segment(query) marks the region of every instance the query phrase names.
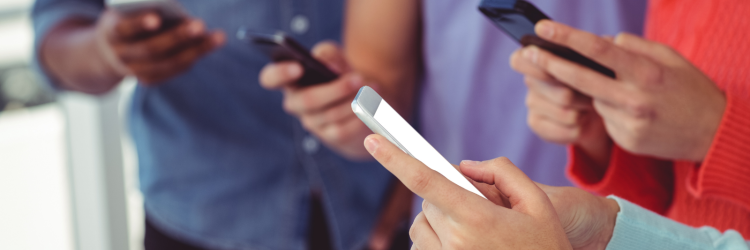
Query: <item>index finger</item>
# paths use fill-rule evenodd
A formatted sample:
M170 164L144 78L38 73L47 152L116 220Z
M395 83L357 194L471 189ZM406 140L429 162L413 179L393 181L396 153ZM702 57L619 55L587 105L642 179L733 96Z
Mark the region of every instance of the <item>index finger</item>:
M483 199L479 196L472 193L455 184L437 172L431 169L418 160L410 156L405 153L382 136L376 134L368 136L365 140L365 147L372 156L394 175L408 188L413 192L431 203L447 214L455 214L459 209L465 207L467 202L475 204Z
M282 88L293 84L297 82L303 74L303 69L300 63L293 61L285 61L281 62L271 63L267 65L261 70L259 78L261 86L266 89L273 90Z
M567 47L615 71L617 76L622 75L619 73L628 73L629 66L634 60L630 53L616 45L608 39L603 38L591 33L576 29L566 25L547 20L543 20L536 24L535 29L536 33L542 38L547 40Z

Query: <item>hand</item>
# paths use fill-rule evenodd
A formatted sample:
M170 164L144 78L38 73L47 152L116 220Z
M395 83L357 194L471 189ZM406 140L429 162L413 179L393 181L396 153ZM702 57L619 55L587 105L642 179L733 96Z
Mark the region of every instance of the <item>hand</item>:
M296 82L303 74L304 69L298 62L283 62L270 64L263 68L260 75L260 82L263 87L270 90L282 90L284 94L284 101L283 105L286 112L298 118L304 127L330 148L345 157L352 160L365 160L371 158L362 145L362 141L371 131L356 117L351 108L351 102L360 88L365 85L363 77L351 71L341 50L332 42L322 42L313 48L312 55L326 65L333 71L341 75L338 79L331 82L307 87L297 87ZM377 85L371 87L377 89Z
M97 49L105 58L111 69L121 76L133 75L145 84L155 84L166 80L187 70L200 58L209 52L222 45L225 41L225 36L221 31L207 32L204 24L200 20L189 18L172 27L165 27L163 21L156 12L146 12L130 16L123 16L112 10L106 10L95 27Z
M365 146L370 153L412 191L425 199L424 211L418 215L410 231L416 249L572 249L569 243L552 204L543 191L509 161L503 157L481 164L488 164L487 171L464 171L467 176L477 181L494 187L507 196L511 208L506 208L465 190L402 151L381 136L372 134L365 141ZM487 195L493 194L482 192Z
M557 80L532 62L521 55L520 50L516 50L511 57L511 67L525 75L525 82L529 90L526 99L526 104L528 108L528 124L531 129L544 140L561 144L575 144L598 165L604 167L608 166L611 149L611 140L607 134L602 119L596 112L590 98L574 90Z
M677 52L665 45L645 40L633 35L620 34L613 41L551 21L540 21L536 27L536 32L542 38L568 47L615 71L618 79L611 79L592 70L566 60L533 46L524 49L521 53L526 59L559 81L591 97L596 110L603 119L608 133L613 140L624 149L633 153L669 159L700 161L705 157L720 123L726 104L725 96L710 79Z
M577 250L604 250L612 237L619 206L616 201L602 197L596 196L590 193L580 189L571 187L553 187L536 183L547 195L555 208L561 223L573 248Z

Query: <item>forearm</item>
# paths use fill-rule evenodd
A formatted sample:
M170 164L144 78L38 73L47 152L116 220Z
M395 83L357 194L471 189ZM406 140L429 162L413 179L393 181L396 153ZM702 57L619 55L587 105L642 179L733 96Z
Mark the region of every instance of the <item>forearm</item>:
M52 29L42 43L39 59L50 75L62 88L70 90L93 94L105 93L113 88L124 78L124 74L119 73L112 65L112 60L102 53L97 39L95 22L91 20L75 19L69 19Z
M611 239L608 244L606 249L614 250L619 249L659 249L663 250L678 249L750 249L740 234L732 230L721 233L715 229L709 227L695 228L684 225L658 215L618 197L611 196L608 198L616 200L620 207L620 211L617 216Z
M345 53L353 68L364 75L367 79L376 82L378 86L378 92L404 117L408 119L412 116L412 108L416 89L419 79L421 60L420 46L421 42L421 18L420 1L416 0L348 0L347 5L346 24L344 35Z

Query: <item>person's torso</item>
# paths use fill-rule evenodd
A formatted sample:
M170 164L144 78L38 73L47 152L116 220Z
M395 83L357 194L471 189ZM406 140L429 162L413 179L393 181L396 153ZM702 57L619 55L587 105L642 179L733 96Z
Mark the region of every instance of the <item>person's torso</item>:
M222 29L227 35L226 45L197 62L191 70L159 86L137 88L132 101L129 124L139 155L141 189L144 193L146 213L156 226L178 238L203 246L220 249L300 249L305 247L310 195L313 191L321 193L334 244L337 248L352 249L366 241L392 177L388 172L375 162L359 163L348 162L324 147L301 127L298 121L283 111L281 93L262 89L258 82L258 72L268 61L267 57L247 43L236 38L235 34L241 29L270 33L282 29L309 48L323 39L339 40L342 24L343 0L214 0L181 0L181 4L194 16L203 19L209 29Z
M750 45L747 40L750 36L750 1L714 1L708 0L692 1L687 5L683 1L665 0L652 0L649 4L649 10L646 27L646 38L671 46L707 75L725 92L730 92L736 98L750 98ZM687 189L696 186L695 182L699 181L699 170L694 163L677 161L674 166L675 184L672 204L666 215L670 218L682 223L693 226L709 225L721 231L735 229L747 238L750 233L750 210L732 201L709 195L697 197ZM733 190L731 186L725 185L726 191L746 196L743 199L750 199L750 194L745 190Z
M497 28L477 10L480 0L423 0L424 31L425 81L421 95L419 120L422 133L428 141L452 163L457 163L462 160L486 160L505 155L535 181L549 185L571 185L565 176L566 152L565 147L545 142L535 135L526 124L527 110L524 102L527 90L523 80L523 76L513 71L509 65L509 56L521 46ZM531 2L554 20L601 35L612 35L624 31L640 34L645 12L645 0L592 1L588 0L532 0Z

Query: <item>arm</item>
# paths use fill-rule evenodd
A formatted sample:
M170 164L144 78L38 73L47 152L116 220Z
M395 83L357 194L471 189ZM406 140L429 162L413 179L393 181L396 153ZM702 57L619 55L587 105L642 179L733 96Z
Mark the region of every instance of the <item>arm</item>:
M567 169L567 175L576 186L599 195L608 195L612 194L622 197L659 214L665 214L671 203L673 191L674 176L672 162L634 155L627 152L615 145L611 151L610 156L611 160L605 168L600 167L576 146L569 146L569 161Z
M404 117L408 119L412 116L412 110L421 67L421 5L419 0L348 0L347 5L347 12L344 39L346 55L355 71L362 73L366 78L378 83L375 89L384 98Z
M708 227L694 228L681 224L658 215L618 197L611 196L607 198L617 201L620 208L615 224L612 237L607 246L608 250L629 249L668 249L715 249L719 250L726 249L750 249L750 242L746 242L740 234L732 230L721 233L715 229Z
M125 75L135 75L141 82L152 84L164 81L188 69L199 58L222 44L225 36L220 32L206 32L204 25L199 19L187 18L178 25L171 27L164 27L160 16L154 12L145 12L133 15L123 16L111 10L104 10L101 1L48 1L37 1L34 10L35 28L37 32L37 64L58 87L71 90L94 94L104 93L112 89ZM74 9L88 10L83 16ZM72 10L67 12L61 10Z

